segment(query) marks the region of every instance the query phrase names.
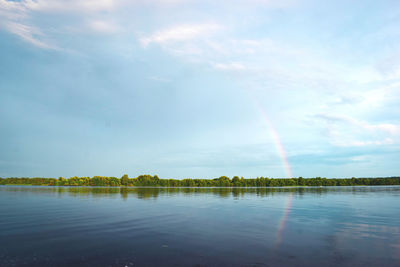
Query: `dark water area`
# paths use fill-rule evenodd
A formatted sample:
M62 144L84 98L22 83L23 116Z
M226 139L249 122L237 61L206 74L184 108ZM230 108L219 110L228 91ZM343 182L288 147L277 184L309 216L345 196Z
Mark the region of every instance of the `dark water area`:
M364 187L281 188L127 188L0 186L0 266L400 266L400 186Z

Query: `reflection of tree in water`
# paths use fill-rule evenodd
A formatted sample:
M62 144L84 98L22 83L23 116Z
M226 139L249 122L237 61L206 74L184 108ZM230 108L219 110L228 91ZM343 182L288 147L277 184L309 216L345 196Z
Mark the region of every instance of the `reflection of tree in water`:
M127 188L123 188L125 187L121 188L120 187L120 191L121 197L125 200L127 200L128 196L128 192Z
M6 186L1 188L4 190L18 192L28 192L50 194L55 194L59 197L67 196L76 197L91 197L95 198L108 197L120 197L125 200L131 197L145 200L150 199L155 199L161 196L170 196L183 195L188 197L201 194L212 195L222 198L227 198L232 197L238 199L243 198L247 195L255 195L258 197L270 197L276 194L282 195L287 194L294 194L301 197L305 194L312 194L323 195L327 193L338 193L349 192L355 194L362 194L378 190L378 188L358 187L277 187L273 188L269 187L217 187L96 187L82 186L70 187L66 186L56 187L20 186ZM392 190L399 190L398 186ZM388 187L381 190L388 190Z
M117 197L116 193L117 194L120 193L120 188L112 187L69 187L67 193L71 196L77 197L81 196L85 196L100 197L109 196L113 197L113 196Z
M160 189L158 188L134 188L131 193L136 197L140 199L156 199L158 196L160 192Z

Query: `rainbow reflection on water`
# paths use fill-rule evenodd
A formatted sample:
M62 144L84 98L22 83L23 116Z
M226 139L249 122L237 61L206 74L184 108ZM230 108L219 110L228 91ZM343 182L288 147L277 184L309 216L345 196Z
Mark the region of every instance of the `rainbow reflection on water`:
M282 161L284 169L288 178L294 178L291 166L287 156L287 154L277 130L275 128L268 116L266 112L263 108L258 99L253 96L250 91L250 95L259 111L264 121L267 125L269 129L275 145L277 149L279 155ZM276 241L274 247L276 249L278 249L283 239L283 235L292 207L293 197L294 197L292 192L288 197L287 202L285 206L283 215L278 227Z

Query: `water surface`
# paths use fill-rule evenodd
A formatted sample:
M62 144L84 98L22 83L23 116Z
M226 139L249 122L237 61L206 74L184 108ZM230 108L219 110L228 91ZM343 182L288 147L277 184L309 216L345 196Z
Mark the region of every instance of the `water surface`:
M0 186L0 266L400 266L400 186L365 187L283 188L138 188Z

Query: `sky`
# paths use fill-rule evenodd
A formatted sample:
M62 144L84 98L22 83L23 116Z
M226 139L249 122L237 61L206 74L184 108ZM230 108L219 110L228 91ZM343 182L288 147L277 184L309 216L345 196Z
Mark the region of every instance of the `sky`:
M126 173L132 178L142 174L156 174L161 178L213 178L221 176L268 177L367 177L400 175L400 2L396 0L333 0L234 0L230 1L186 0L30 0L16 1L0 0L0 177L121 176Z

